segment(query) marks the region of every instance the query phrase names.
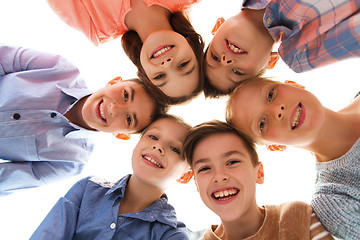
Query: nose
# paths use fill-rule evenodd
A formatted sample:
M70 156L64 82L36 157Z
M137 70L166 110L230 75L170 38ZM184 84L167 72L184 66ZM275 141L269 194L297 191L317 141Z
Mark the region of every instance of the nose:
M165 67L170 65L173 59L174 58L166 58L165 60L161 62L161 66Z
M284 115L285 105L283 104L279 105L281 106L277 105L275 108L274 115L276 119L280 120L282 119Z
M127 107L128 107L126 102L118 101L114 101L109 104L109 113L110 115L115 116L119 113L121 113L125 111Z
M155 146L154 144L153 149L154 150L158 150L160 154L163 154L164 151L163 150L160 146Z
M224 54L221 56L221 61L222 65L226 66L231 64L233 61L232 59L228 57Z
M219 170L215 172L214 178L214 182L217 183L218 183L229 180L229 176L223 171L221 170Z

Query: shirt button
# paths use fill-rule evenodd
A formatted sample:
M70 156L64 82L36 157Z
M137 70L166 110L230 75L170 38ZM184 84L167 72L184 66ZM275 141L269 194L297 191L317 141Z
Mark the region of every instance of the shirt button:
M21 115L17 113L16 113L11 117L16 120L17 120L21 118Z
M115 222L114 224L113 222L110 226L111 229L114 229L116 226Z
M54 118L58 115L54 112L53 112L50 114L51 118Z
M267 17L265 21L268 26L271 22L271 18L269 17Z

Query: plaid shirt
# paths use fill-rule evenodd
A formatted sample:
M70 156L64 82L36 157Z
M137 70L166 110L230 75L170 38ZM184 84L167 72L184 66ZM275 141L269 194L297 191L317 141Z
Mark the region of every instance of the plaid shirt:
M275 41L281 41L278 52L285 63L295 72L303 72L332 63L344 59L352 57L360 56L360 0L249 0L243 2L243 7L253 9L265 9L264 20L264 24Z

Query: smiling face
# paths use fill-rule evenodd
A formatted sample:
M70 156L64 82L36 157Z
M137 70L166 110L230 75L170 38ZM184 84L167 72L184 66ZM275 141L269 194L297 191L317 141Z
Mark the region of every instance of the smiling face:
M248 15L244 9L241 13L225 21L218 30L210 44L205 59L205 71L211 85L218 90L222 92L227 92L234 89L236 85L244 80L258 75L261 71L267 67L272 54L271 52L274 41L267 31L263 25L258 25Z
M145 71L147 76L153 84L159 88L164 94L170 97L181 97L188 96L197 89L199 82L199 64L191 47L183 36L173 31L167 30L162 31L158 31L151 34L149 36L144 42L141 50L140 57L141 64Z
M135 176L142 181L165 190L170 184L172 184L189 168L187 163L180 155L184 139L189 129L182 124L173 119L165 118L157 120L149 126L144 134L139 141L133 151L132 162L133 171Z
M232 122L236 127L240 129L258 142L266 144L276 143L297 146L304 146L312 143L315 139L324 121L324 108L315 96L306 90L288 84L284 84L276 82L267 82L257 81L240 87L232 97Z
M195 147L193 152L192 165L194 172L195 181L202 200L208 208L218 215L222 221L232 221L242 219L251 219L258 210L255 197L256 187L257 182L261 183L258 176L258 165L254 166L249 153L244 145L243 140L233 133L217 133L208 136L201 140Z
M125 133L132 133L142 129L151 123L151 116L155 109L154 101L149 97L143 86L132 81L122 81L112 85L108 85L105 87L98 90L88 97L82 109L82 116L87 125L100 131L112 133L116 133L120 132Z

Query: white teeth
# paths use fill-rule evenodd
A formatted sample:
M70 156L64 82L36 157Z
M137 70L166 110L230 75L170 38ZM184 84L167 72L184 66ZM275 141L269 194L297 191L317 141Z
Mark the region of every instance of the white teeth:
M237 194L238 190L236 189L227 189L229 190L215 192L214 194L213 194L216 199L219 200L225 200L229 199L233 195Z
M292 124L292 129L295 129L299 122L300 118L301 109L301 105L299 105L295 113Z
M228 42L228 45L232 52L233 51L235 53L242 53L247 52L243 50Z
M154 53L152 57L157 57L164 53L164 52L169 51L172 47L173 46L169 46L165 47Z
M106 121L106 118L104 110L103 102L101 102L99 106L100 114L100 115L102 118L102 119Z
M163 168L163 166L148 156L143 156L144 158L154 164L160 168Z

